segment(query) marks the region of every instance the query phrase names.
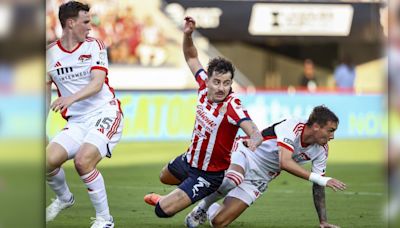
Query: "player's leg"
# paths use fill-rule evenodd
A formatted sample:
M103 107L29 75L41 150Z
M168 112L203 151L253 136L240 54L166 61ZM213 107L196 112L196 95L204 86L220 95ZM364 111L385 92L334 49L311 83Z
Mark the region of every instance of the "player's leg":
M189 177L182 182L179 187L169 194L161 198L159 202L157 203L155 211L157 216L162 217L170 217L194 203L210 194L216 190L223 180L224 172L220 172L212 173L206 172L192 168L189 172Z
M207 216L206 212L211 205L224 197L228 192L236 187L242 183L244 179L245 169L246 171L247 163L246 157L241 151L232 152L231 165L226 173L222 183L218 190L201 200L197 206L187 215L185 219L185 223L187 227L196 227L202 224L207 220Z
M162 197L156 204L155 207L155 212L158 217L163 218L171 217L175 215L178 212L186 208L190 205L192 204L192 202L188 195L182 190L178 188L173 191L167 195Z
M215 203L210 206L207 212L208 218L213 227L223 227L227 226L244 212L250 205L254 203L256 199L260 197L262 193L259 189L258 182L251 180L246 180L241 184L235 188L230 191L225 198L221 207L219 204ZM246 177L250 177L253 175L249 172L247 172Z
M93 223L92 227L114 227L114 222L109 209L106 190L103 176L96 167L99 162L105 157L111 157L111 152L120 139L122 134L123 122L122 114L114 111L105 111L93 121L93 119L88 121L89 126L91 128L86 135L84 142L77 153L74 160L75 167L86 187L88 191L89 197L96 212L96 218ZM97 124L99 122L105 124Z
M210 218L210 224L214 227L218 228L227 226L233 221L237 218L249 207L246 203L241 200L237 198L231 197L226 197L222 205L223 206L217 206L220 204L215 203L209 208Z
M80 139L81 133L79 127L73 124L67 124L66 128L54 137L46 149L46 180L48 185L55 193L57 197L46 209L46 222L51 221L64 209L68 208L74 204L74 198L72 193L71 193L67 184L65 174L63 168L61 167L64 162L74 156L80 145Z
M72 195L67 185L64 171L61 167L64 162L68 160L68 155L66 150L59 144L55 142L51 142L48 146L46 150L46 179L47 183L52 190L56 193L58 199L60 199L63 201L68 201Z
M189 164L187 163L185 153L184 153L169 162L162 170L160 176L160 181L165 184L172 185L176 185L181 183L188 177L188 173L190 168ZM148 204L154 206L156 206L158 202L162 197L161 195L154 193L149 193L144 196L144 201Z
M160 174L160 181L165 184L172 185L178 185L184 180L188 177L188 172L190 168L190 167L187 162L186 159L185 153L184 153L172 160L166 165L163 168Z

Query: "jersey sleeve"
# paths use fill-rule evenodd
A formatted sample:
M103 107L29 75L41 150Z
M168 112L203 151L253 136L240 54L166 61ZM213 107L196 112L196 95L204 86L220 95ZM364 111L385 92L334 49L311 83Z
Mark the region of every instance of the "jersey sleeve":
M313 160L312 161L312 167L311 171L313 172L321 175L324 176L326 171L326 167L328 155L328 149L327 145L323 147L321 147L321 151L320 151L318 156Z
M91 71L95 69L99 70L103 70L107 75L108 73L108 60L107 51L104 44L101 40L95 39L95 41L93 41L92 48L91 59L92 59L90 72Z
M205 89L206 87L206 80L208 77L207 73L203 70L205 69L201 69L197 71L195 75L196 82L198 83L199 87L199 91Z
M241 103L240 99L236 98L233 98L228 102L227 107L227 116L229 123L233 124L234 125L239 126L241 122L247 120L251 120L251 119L247 111L241 104Z
M292 152L294 152L294 144L296 136L294 129L295 129L296 125L297 122L290 120L286 120L276 125L274 129L277 138L277 142L278 146L284 147Z

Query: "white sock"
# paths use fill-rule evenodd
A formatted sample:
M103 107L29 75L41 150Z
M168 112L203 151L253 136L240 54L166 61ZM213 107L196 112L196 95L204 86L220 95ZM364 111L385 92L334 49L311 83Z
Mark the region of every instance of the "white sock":
M61 168L57 168L46 175L46 179L49 186L55 193L56 194L58 199L65 202L69 202L70 201L72 197L72 193L70 191L66 182L65 174L63 169Z
M96 217L101 217L105 219L106 220L110 220L111 216L109 212L109 208L107 200L107 196L105 187L104 180L100 172L96 169L94 169L94 170L85 175L81 176L81 178L86 185L87 187L89 196L92 203L95 209L96 213Z
M212 219L215 217L221 206L217 203L213 203L208 209L207 214L208 219L210 222L211 224Z
M244 178L243 174L239 172L232 170L228 170L228 172L226 173L222 183L218 189L218 190L201 200L199 204L200 207L206 210L210 207L210 205L226 196L228 192L242 183Z

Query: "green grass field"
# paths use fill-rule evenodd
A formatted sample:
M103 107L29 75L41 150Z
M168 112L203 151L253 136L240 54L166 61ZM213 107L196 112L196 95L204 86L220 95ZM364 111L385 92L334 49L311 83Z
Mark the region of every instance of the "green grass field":
M99 167L105 179L111 212L115 220L116 227L183 227L183 219L192 207L189 208L169 219L158 219L154 213L154 208L145 204L142 199L145 194L152 191L163 194L170 192L174 187L164 185L159 182L158 177L161 168L172 158L186 150L187 142L153 142L151 143L122 143L118 145L113 154L113 159L104 159ZM360 141L342 140L331 143L327 172L327 176L331 176L343 181L349 186L345 192L336 193L329 189L326 191L328 214L329 221L342 227L385 227L382 221L382 213L386 198L386 194L383 162L385 154L383 142L378 140L364 140ZM292 176L285 173L269 184L269 188L262 197L229 227L318 227L318 222L312 200L311 183ZM75 194L76 203L73 207L62 212L54 221L46 225L50 228L89 227L90 217L94 217L94 210L91 205L85 188L74 169L71 160L64 166L71 191ZM50 203L50 199L55 197L53 192L46 186L46 206Z

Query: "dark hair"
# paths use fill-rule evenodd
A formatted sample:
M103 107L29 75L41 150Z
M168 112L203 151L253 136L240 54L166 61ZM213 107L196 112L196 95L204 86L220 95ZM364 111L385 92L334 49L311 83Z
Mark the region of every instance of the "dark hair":
M232 76L231 79L235 78L234 77L235 68L234 67L232 63L228 60L221 57L217 57L212 59L211 59L208 64L208 67L207 72L209 77L211 77L213 73L213 72L217 72L223 74L230 72Z
M328 121L333 121L331 122L339 123L339 120L337 116L330 110L325 106L324 105L320 105L315 107L310 115L306 124L307 126L311 126L315 123L319 124L322 127L326 125Z
M76 1L69 1L69 2L62 4L59 8L59 18L62 28L64 28L66 23L66 20L72 18L76 18L79 14L80 11L84 11L88 12L90 9L89 5L88 4L84 4Z

